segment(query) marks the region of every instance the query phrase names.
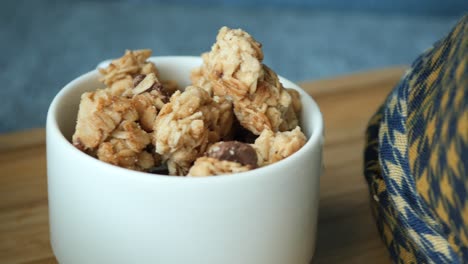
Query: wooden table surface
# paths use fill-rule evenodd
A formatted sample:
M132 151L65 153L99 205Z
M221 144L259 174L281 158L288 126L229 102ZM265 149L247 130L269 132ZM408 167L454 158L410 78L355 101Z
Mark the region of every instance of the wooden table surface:
M324 115L326 141L324 149L325 172L321 180L317 247L313 263L390 263L389 257L379 237L370 212L368 191L363 174L363 160L364 134L367 121L402 75L404 71L404 67L397 67L305 83L301 85L311 94L318 103ZM29 131L0 135L0 263L57 263L49 246L45 145L45 129L34 129Z

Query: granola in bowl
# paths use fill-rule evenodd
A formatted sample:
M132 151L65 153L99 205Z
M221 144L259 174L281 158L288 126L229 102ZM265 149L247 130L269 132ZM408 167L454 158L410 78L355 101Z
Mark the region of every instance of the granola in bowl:
M219 32L215 42L210 51L202 54L203 63L190 74L191 84L183 89L174 80L166 80L160 74L157 65L149 60L151 50L126 51L122 57L112 61L106 68L99 69L103 88L84 93L81 97L76 126L72 141L77 148L100 160L124 168L147 172L162 171L154 169L166 167L169 175L199 177L244 172L274 163L290 156L302 147L307 140L300 127L299 118L302 106L299 93L292 89L285 88L274 71L263 64L262 45L244 30L222 27Z

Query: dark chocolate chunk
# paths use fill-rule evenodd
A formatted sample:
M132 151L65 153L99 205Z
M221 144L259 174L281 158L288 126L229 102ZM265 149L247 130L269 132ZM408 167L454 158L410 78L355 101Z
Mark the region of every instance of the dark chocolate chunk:
M166 165L165 164L157 167L150 168L148 171L149 173L163 175L169 175L169 171Z
M257 156L256 152L253 147L248 144L236 141L225 141L216 143L210 147L206 154L206 156L214 158L221 160L233 161L239 163L243 165L248 165L253 168L257 168Z
M152 144L148 144L145 148L144 150L149 153L155 153L155 146Z
M234 140L246 143L253 144L258 136L254 134L250 131L243 127L236 118L233 123L234 136L233 140Z

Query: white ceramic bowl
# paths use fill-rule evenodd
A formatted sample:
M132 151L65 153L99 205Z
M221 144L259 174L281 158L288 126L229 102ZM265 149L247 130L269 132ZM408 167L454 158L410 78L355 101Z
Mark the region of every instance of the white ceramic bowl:
M83 92L102 87L98 80L99 73L95 70L77 78L64 87L56 96L50 106L47 118L47 164L51 244L58 261L65 264L83 263L114 264L120 263L195 264L294 264L309 263L314 253L321 166L323 125L321 113L313 99L291 81L281 78L283 85L300 91L303 107L301 125L309 141L299 151L286 159L271 165L244 173L201 178L173 177L132 171L104 163L77 150L70 142L74 129L80 97ZM176 80L184 87L189 84L189 71L202 63L199 57L158 57L150 59L156 63L163 78Z

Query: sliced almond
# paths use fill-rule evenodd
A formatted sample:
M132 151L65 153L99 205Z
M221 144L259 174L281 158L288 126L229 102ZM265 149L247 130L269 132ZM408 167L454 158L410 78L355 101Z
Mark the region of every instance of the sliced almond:
M153 85L157 82L159 83L159 81L156 77L154 73L150 73L146 75L146 76L132 91L134 95L140 94L149 90L150 90Z
M127 139L129 137L129 133L125 131L116 131L112 133L112 137L119 139Z

